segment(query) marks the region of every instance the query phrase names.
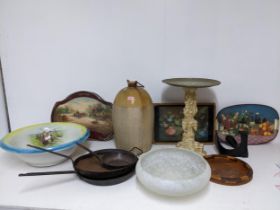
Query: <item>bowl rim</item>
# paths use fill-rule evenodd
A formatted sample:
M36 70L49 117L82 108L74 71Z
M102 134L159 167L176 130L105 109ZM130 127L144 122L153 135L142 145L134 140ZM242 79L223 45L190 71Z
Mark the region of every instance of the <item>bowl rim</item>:
M142 172L143 173L148 175L149 176L155 178L153 179L158 179L173 182L181 182L181 181L185 182L191 180L196 179L201 176L209 170L211 171L211 169L208 163L204 158L204 157L197 153L191 150L182 148L163 148L159 149L156 149L148 152L140 156L139 160L137 163L138 167L136 168L140 168ZM205 163L205 168L200 173L195 176L190 177L187 179L179 179L175 180L163 178L156 176L148 172L143 168L142 164L145 157L157 152L161 151L164 150L170 150L187 152L192 154L193 155L198 157L201 161Z
M49 122L47 123L43 123L35 124L19 128L9 133L3 137L0 141L0 147L5 150L13 153L22 154L35 154L46 153L46 152L33 148L28 149L24 148L18 148L10 145L6 143L7 139L11 138L19 132L33 127L37 127L49 124L63 124L63 125L67 124L71 124L76 127L79 127L84 131L82 136L79 138L63 144L57 146L49 147L44 147L47 149L53 151L59 151L73 147L78 143L82 143L87 140L90 134L89 129L82 125L76 123L68 122Z

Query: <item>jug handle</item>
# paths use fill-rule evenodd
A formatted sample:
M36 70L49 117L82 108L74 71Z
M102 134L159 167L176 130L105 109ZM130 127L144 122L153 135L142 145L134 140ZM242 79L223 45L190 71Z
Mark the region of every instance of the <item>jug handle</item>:
M145 86L140 83L141 82L135 81L127 80L128 86L131 87L143 87Z

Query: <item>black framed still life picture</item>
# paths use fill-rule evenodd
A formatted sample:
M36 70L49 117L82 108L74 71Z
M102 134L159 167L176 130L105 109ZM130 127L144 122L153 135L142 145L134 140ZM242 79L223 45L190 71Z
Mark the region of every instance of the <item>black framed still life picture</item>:
M183 131L182 126L182 120L184 116L183 111L184 107L184 103L162 103L160 104L154 104L155 114L155 120L154 139L155 143L169 143L181 141ZM215 110L215 103L198 103L198 110L195 117L198 123L197 130L195 134L195 138L197 142L204 143L213 143L214 137Z

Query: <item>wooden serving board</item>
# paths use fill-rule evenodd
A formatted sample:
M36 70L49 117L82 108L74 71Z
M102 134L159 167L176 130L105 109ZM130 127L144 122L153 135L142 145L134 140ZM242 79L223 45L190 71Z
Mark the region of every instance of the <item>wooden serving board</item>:
M237 158L231 156L221 155L206 155L208 156L204 156L211 168L211 181L216 183L219 184L232 186L241 185L245 184L251 181L253 177L253 171L251 167L245 162Z

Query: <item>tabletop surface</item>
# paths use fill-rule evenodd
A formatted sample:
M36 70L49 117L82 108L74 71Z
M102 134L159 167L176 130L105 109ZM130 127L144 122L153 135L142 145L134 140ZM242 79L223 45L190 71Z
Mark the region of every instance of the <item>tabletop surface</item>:
M173 198L157 195L144 189L137 180L135 175L125 182L117 185L109 186L99 186L91 185L80 180L75 174L29 177L18 177L19 173L35 171L66 170L72 170L72 165L69 160L59 165L45 168L37 168L30 166L19 160L9 153L0 149L0 209L10 210L15 209L67 209L71 210L104 209L131 209L138 210L159 209L163 210L168 209L178 209L199 210L203 209L212 210L228 209L226 210L264 210L262 209L276 210L280 210L280 169L277 164L280 166L280 137L267 144L249 146L249 158L240 158L249 164L253 170L253 177L252 181L244 185L238 186L227 186L216 184L211 182L201 191L193 195L179 198ZM109 148L115 148L114 141L103 142L91 141L87 144L94 150ZM204 146L207 154L213 154L217 153L212 144ZM161 145L157 144L152 146L152 150L161 148L174 147L174 145ZM78 150L76 156L82 151Z

